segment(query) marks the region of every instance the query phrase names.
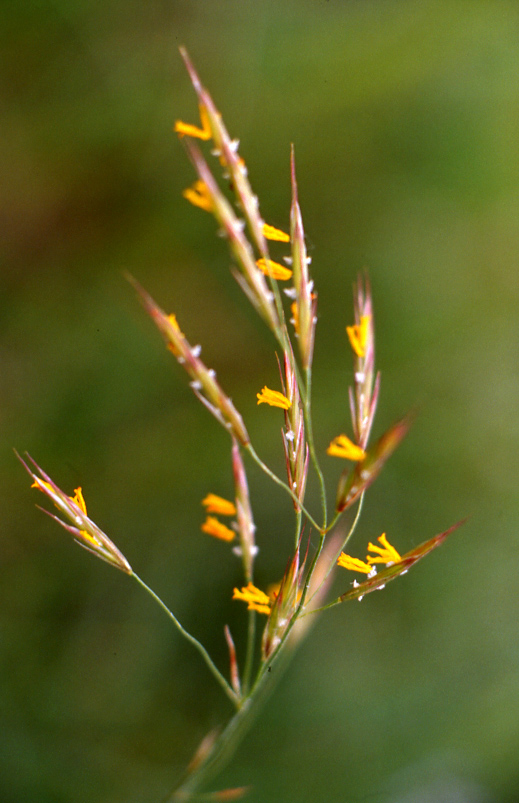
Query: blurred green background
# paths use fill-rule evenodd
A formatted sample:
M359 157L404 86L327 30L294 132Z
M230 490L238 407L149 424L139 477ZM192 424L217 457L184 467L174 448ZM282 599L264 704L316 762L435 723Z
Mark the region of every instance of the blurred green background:
M347 397L352 365L343 326L351 321L351 285L358 272L367 266L373 286L382 392L375 435L415 404L420 412L411 434L369 492L353 550L362 556L365 543L384 531L402 553L470 513L472 519L445 546L384 592L333 610L319 620L234 759L212 787L251 784L254 803L511 803L519 798L519 634L518 630L519 514L519 7L517 2L280 0L111 0L9 0L0 5L2 230L0 430L1 506L0 575L0 799L5 803L159 803L207 731L224 720L230 709L198 656L133 582L80 550L63 531L33 507L39 502L11 449L28 450L65 491L82 485L91 516L225 668L224 623L240 638L244 625L244 607L230 601L231 587L240 581L239 565L226 546L201 534L201 498L207 493L232 494L228 439L194 397L121 273L129 270L167 311L172 310L238 405L263 457L281 473L280 412L255 405L255 393L265 384L277 387L273 341L231 277L226 249L210 216L188 205L180 195L195 175L171 128L175 119L197 121L196 101L177 50L184 43L240 146L264 216L273 225L288 227L290 141L295 143L301 202L320 302L315 367L315 430L320 451L340 431L349 431ZM256 565L259 586L281 575L291 544L292 510L286 498L251 465L249 479L261 551ZM323 456L331 503L341 463ZM339 594L351 579L343 574L335 586Z

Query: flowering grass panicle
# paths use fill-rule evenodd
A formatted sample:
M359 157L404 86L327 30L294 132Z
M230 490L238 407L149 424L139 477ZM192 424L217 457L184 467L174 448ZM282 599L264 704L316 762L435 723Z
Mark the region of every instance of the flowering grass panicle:
M278 426L281 414L269 406L283 411L280 445L285 458L286 480L276 474L262 459L250 439L243 417L201 357L201 345L191 345L174 314L164 312L134 278L128 277L173 356L186 372L195 395L230 435L230 471L234 483L220 495L210 490L202 501L206 517L200 531L220 541L222 560L234 561L236 580L227 597L245 604L247 622L244 644L236 644L227 624L221 623L229 657L228 669L222 672L198 639L187 631L159 596L137 575L121 552L88 516L81 488L69 497L30 459L22 462L32 479L32 485L47 497L60 513L49 513L82 547L134 579L167 615L182 637L194 646L234 708L224 728L208 733L167 799L171 801L230 800L245 796L246 786L201 793L229 757L263 696L261 691L280 677L279 661L290 654L317 612L364 596L406 573L413 565L443 542L458 524L401 555L383 534L367 545L365 558L352 556L345 550L357 527L365 494L410 428L411 417L405 416L370 443L380 391L380 375L376 373L374 312L371 289L367 277L359 277L354 286L353 321L345 312L345 338L352 361L353 383L349 391L351 434L322 433L329 441L327 455L347 462L337 481L334 509L330 510L329 495L321 465L324 456L314 440L312 405L312 366L317 323L317 293L310 272L296 178L294 147L290 156L291 202L288 217L290 234L265 222L236 139L232 139L208 91L204 88L185 51L180 50L197 96L199 122L176 121L174 127L196 172L193 183L182 192L188 203L214 216L219 233L226 239L233 261L232 274L270 331L280 370L280 389L251 389L251 399L264 406L266 425ZM290 534L278 544L285 566L266 588L256 585L254 570L259 546L267 534L257 533L252 509L262 501L250 497L246 468L253 462L284 491L294 518ZM325 601L337 566L337 580L347 586L337 598ZM357 511L348 528L332 532L345 511L355 505ZM311 507L306 504L306 490L310 481L316 482L319 502ZM268 243L281 250L279 258L271 259ZM342 569L361 577L349 581ZM256 628L262 628L261 647Z

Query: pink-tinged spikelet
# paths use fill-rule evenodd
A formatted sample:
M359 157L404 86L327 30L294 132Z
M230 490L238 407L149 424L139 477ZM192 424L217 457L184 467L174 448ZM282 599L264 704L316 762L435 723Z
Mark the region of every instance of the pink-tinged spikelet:
M229 397L224 392L216 380L214 371L207 368L200 358L200 347L191 345L181 331L175 316L166 314L154 301L151 297L132 277L128 276L129 280L138 292L144 306L162 334L168 346L179 362L187 372L191 379L191 387L200 400L226 429L245 446L249 444L250 440L242 418Z
M81 488L75 489L73 498L63 492L29 455L27 457L38 473L34 473L25 461L17 454L22 464L33 479L33 487L38 489L48 497L59 511L72 524L67 524L57 516L42 508L41 509L65 529L72 534L76 542L85 549L111 565L130 575L133 574L130 564L109 538L87 515L86 507Z

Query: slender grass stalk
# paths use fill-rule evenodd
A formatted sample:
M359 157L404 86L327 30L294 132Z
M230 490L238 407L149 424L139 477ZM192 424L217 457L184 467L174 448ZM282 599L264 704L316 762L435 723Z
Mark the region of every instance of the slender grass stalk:
M236 712L216 739L204 758L192 773L185 777L166 799L166 803L187 803L196 799L196 794L208 781L212 779L231 757L240 742L253 723L254 716L258 713L266 688L267 675L263 675L261 682L254 686L254 694L250 693L248 697L243 700L240 708Z
M248 444L246 448L253 459L268 476L278 485L283 488L300 507L307 519L315 528L318 532L322 532L322 527L318 524L306 508L302 505L297 496L288 485L273 472L268 467L257 454L252 444Z
M296 513L295 531L294 538L294 547L296 550L299 543L301 533L302 521L302 512L299 508Z
M356 514L349 530L340 547L337 551L334 557L324 575L323 579L314 592L309 600L309 604L319 592L327 580L330 574L336 566L339 556L354 533L360 519L364 498L364 494L362 494L359 499ZM329 526L329 530L332 528L341 514L337 513Z
M246 697L250 686L250 682L253 668L256 628L256 610L248 610L248 617L247 642L245 664L242 679L242 691L244 696Z
M245 735L253 724L256 717L280 681L293 653L287 646L287 642L298 617L294 617L281 642L270 658L259 669L253 685L248 694L244 697L240 708L231 718L225 727L216 738L204 758L192 773L183 776L179 784L167 798L165 803L188 803L197 799L197 791L214 777L229 760Z
M157 594L134 572L131 575L136 581L151 597L163 610L174 623L176 627L186 640L190 642L200 654L208 667L211 673L215 678L226 694L237 708L240 704L240 700L227 681L217 668L204 646L184 628L172 612Z
M312 371L311 365L306 370L306 391L303 397L303 402L308 445L313 465L317 474L319 482L321 501L323 520L323 531L327 531L327 502L325 481L316 452L313 431L313 424L311 412Z

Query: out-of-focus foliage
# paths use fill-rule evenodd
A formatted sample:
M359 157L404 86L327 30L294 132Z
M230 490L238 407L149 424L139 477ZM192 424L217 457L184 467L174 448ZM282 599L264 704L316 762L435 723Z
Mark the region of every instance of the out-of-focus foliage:
M368 266L373 290L382 391L374 437L415 403L420 411L409 437L368 492L358 546L386 531L402 553L469 513L471 521L407 577L361 602L337 607L321 618L220 784L253 784L252 801L419 803L512 803L519 795L519 652L517 575L519 571L519 323L519 6L505 1L202 0L94 3L89 0L10 0L0 5L1 219L0 544L0 799L6 803L149 803L162 798L206 731L227 714L226 704L202 663L132 583L75 548L54 523L34 510L35 496L11 451L27 449L66 491L82 485L90 514L224 666L226 622L237 636L244 625L243 609L229 600L240 570L225 546L201 534L201 500L209 491L228 496L232 488L229 441L199 405L121 275L129 270L180 323L230 392L264 458L282 471L279 411L256 407L256 391L278 385L273 342L231 278L227 252L209 216L185 203L180 192L195 176L171 128L176 117L196 122L198 111L176 47L184 43L240 146L267 221L286 229L289 206L289 142L295 143L300 199L319 298L315 378L316 439L321 451L346 424L350 357L344 327L352 319L351 284L358 271ZM258 527L258 584L281 577L291 541L291 503L251 467L249 478ZM339 470L335 459L323 457L332 502ZM345 592L350 579L343 572L333 591Z

